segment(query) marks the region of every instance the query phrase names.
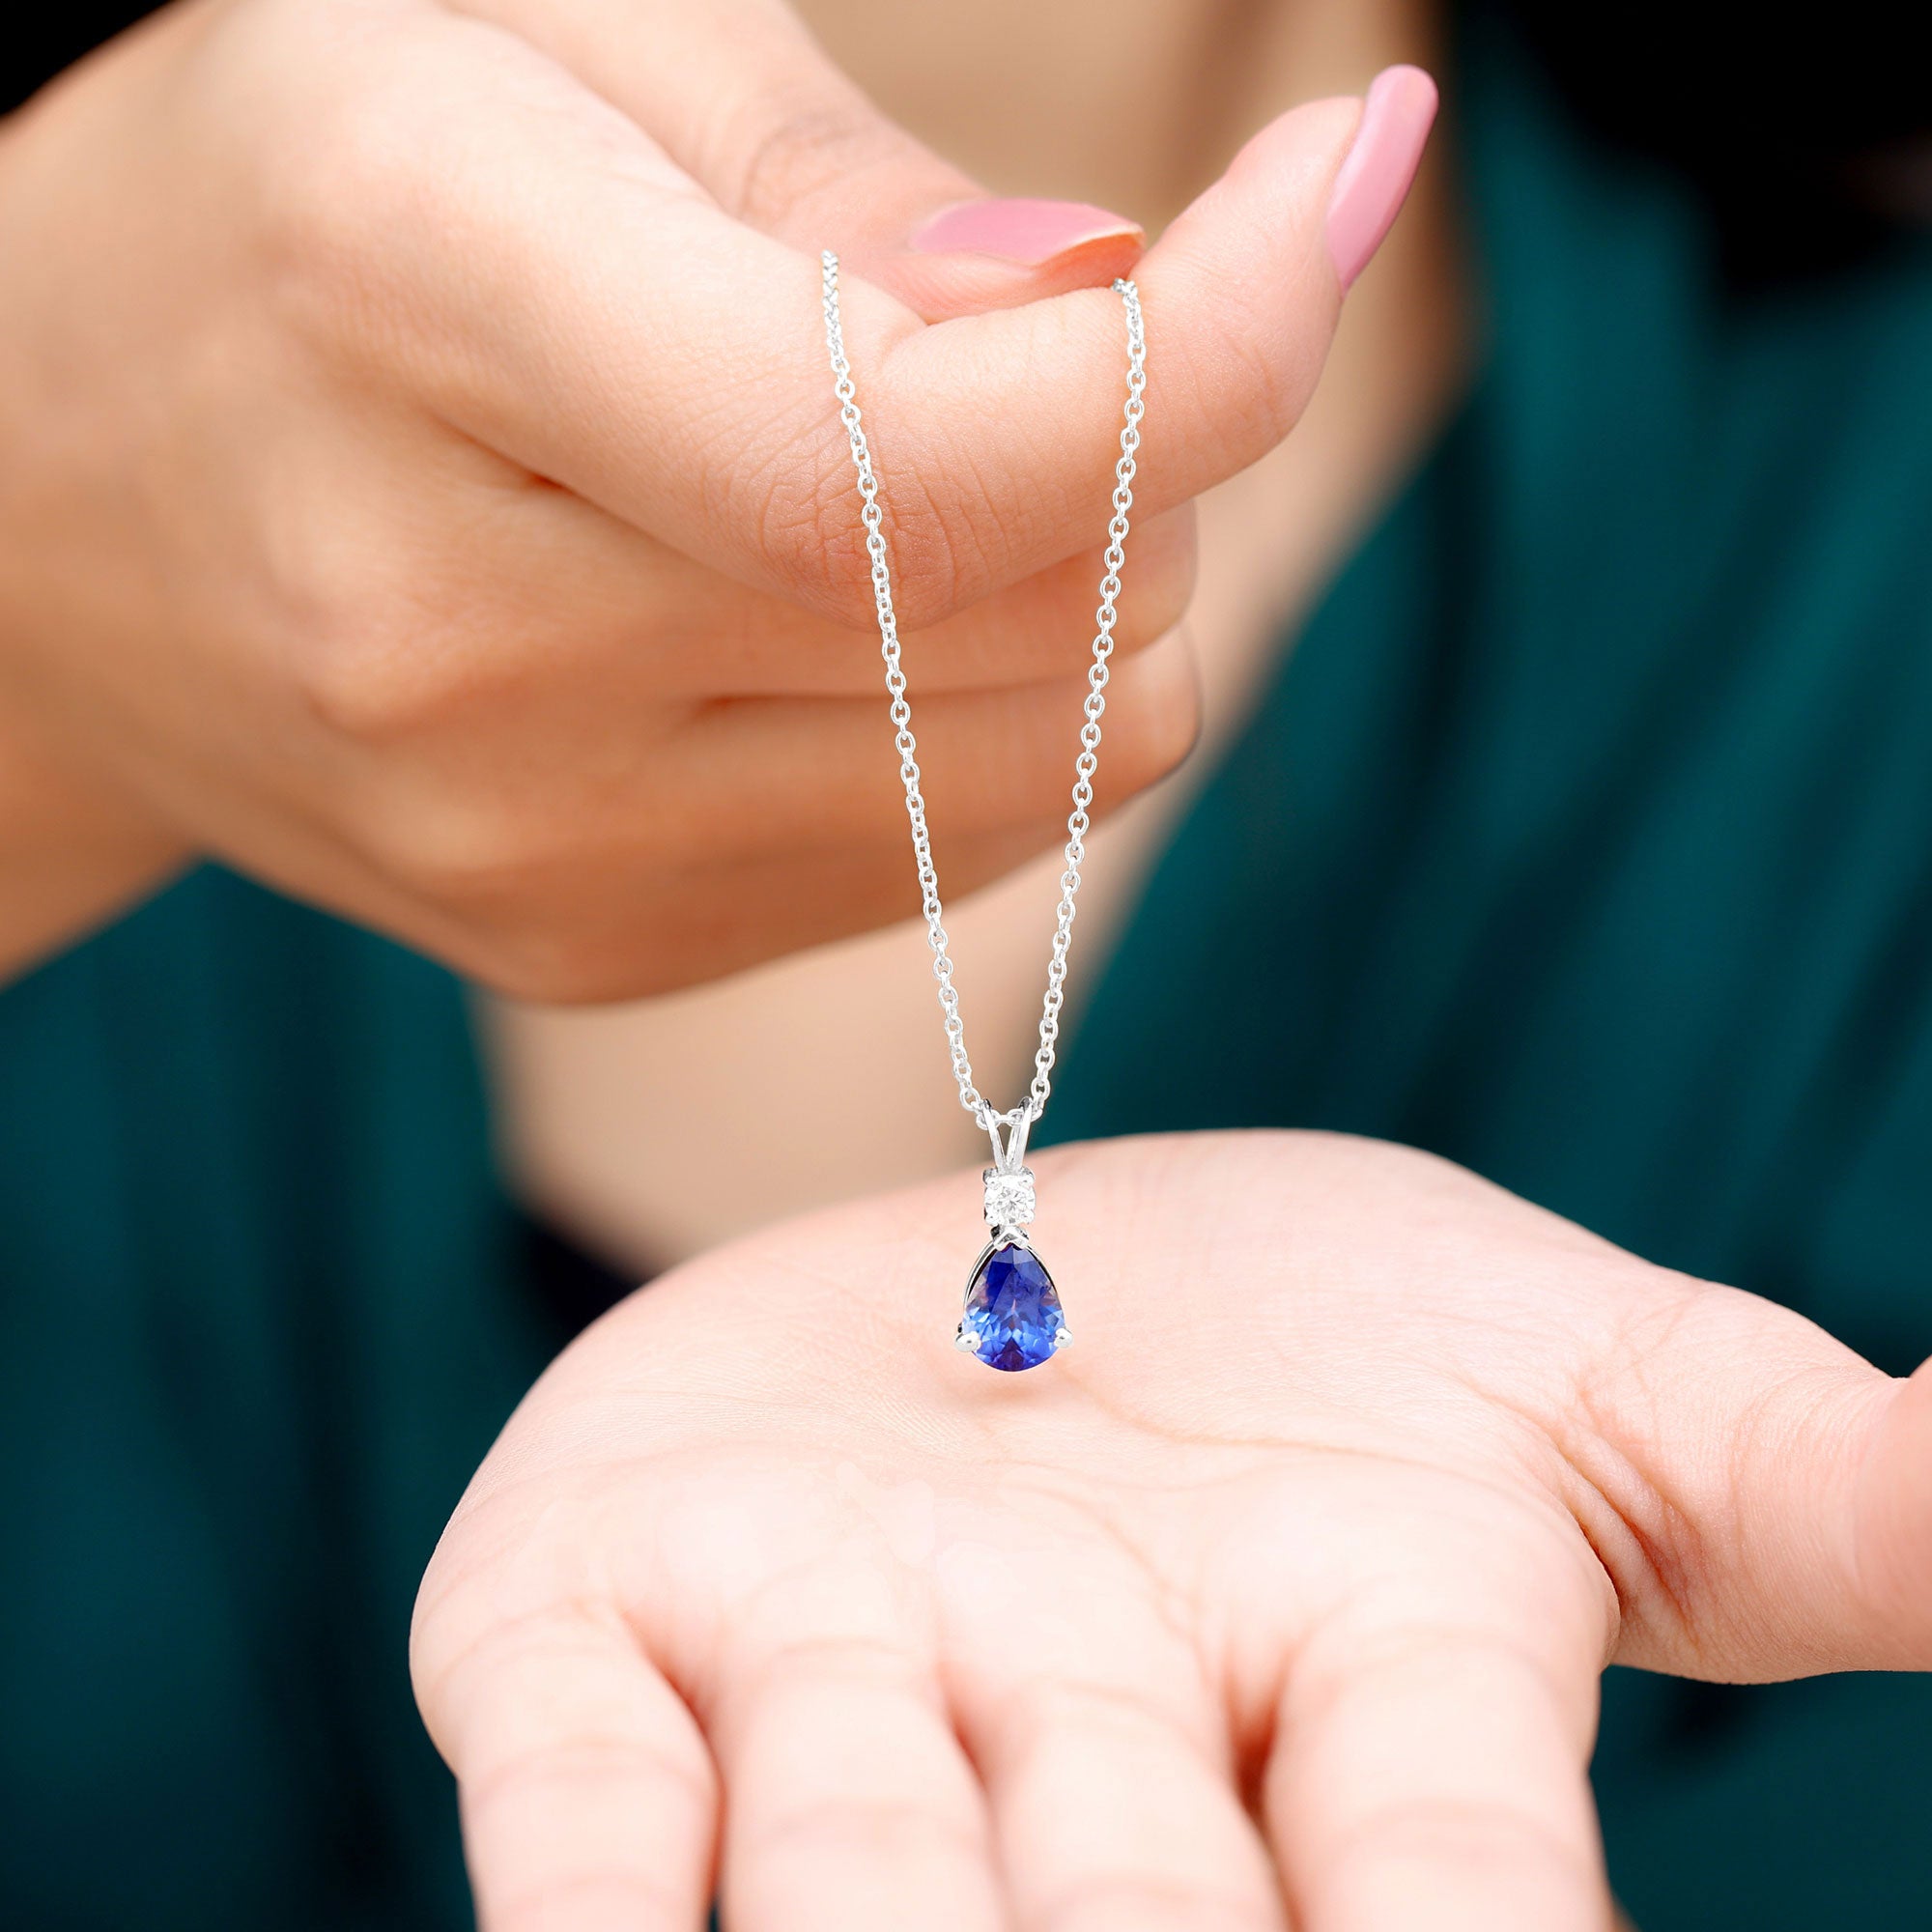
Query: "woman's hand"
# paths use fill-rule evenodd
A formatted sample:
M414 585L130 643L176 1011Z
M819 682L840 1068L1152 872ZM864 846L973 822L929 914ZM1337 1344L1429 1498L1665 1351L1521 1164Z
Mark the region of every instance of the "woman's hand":
M1611 1921L1585 1776L1601 1668L1610 1660L1720 1680L1932 1664L1932 1377L1896 1384L1788 1310L1648 1265L1440 1162L1373 1143L1258 1132L1095 1145L1043 1157L1041 1242L1077 1340L1037 1373L996 1376L949 1346L978 1203L965 1179L787 1225L676 1271L592 1328L537 1385L477 1477L431 1566L417 1611L414 1670L431 1729L460 1777L469 1854L487 1932L697 1932L715 1883L732 1932L1173 1932L1211 1925L1233 1932L1605 1932Z
M911 887L848 457L824 359L817 249L844 254L847 335L883 475L921 740L952 892L1043 846L1065 812L1125 378L1121 304L1104 285L1140 256L1134 225L1089 210L1008 259L912 243L932 213L980 190L879 116L775 0L199 0L113 43L0 129L0 699L59 756L152 815L164 850L205 848L525 995L586 999L665 987L907 911ZM1323 216L1360 105L1333 99L1274 123L1141 263L1152 380L1102 780L1116 801L1175 764L1194 731L1193 678L1172 631L1192 582L1189 499L1284 436L1314 385L1339 304Z

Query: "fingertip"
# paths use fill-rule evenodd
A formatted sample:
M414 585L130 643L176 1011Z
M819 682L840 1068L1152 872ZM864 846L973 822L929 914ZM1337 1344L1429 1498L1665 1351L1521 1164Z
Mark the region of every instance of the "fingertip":
M1380 72L1367 91L1356 135L1336 176L1327 215L1327 237L1339 283L1346 292L1377 253L1406 200L1438 107L1438 93L1434 79L1418 67L1399 64Z
M1932 1669L1932 1359L1911 1376L1889 1391L1861 1474L1861 1517L1864 1542L1856 1566L1871 1598L1884 1650L1895 1654L1897 1668Z
M1335 181L1362 119L1362 102L1351 96L1308 101L1279 116L1249 140L1219 178L1168 227L1136 272L1148 319L1151 366L1157 352L1168 380L1159 413L1149 405L1150 471L1183 475L1196 490L1257 460L1290 431L1305 407L1321 373L1340 312L1340 295L1324 237L1324 218Z
M859 270L941 326L903 331L861 382L875 420L892 424L895 465L923 483L919 498L895 502L895 554L902 624L921 629L975 598L1070 554L1105 526L1111 473L1121 451L1124 334L1122 302L1103 287L1080 286L1046 303L1037 271L962 253L920 257L901 247L883 270ZM1288 113L1252 140L1223 177L1184 212L1132 268L1146 320L1148 391L1134 503L1142 516L1184 501L1259 460L1292 429L1316 388L1341 303L1322 231L1331 186L1362 114L1358 99L1317 100ZM918 270L974 265L1005 283L917 285ZM1115 263L1075 252L1076 281L1098 284ZM991 313L1009 307L1015 275L1026 279L1024 314Z

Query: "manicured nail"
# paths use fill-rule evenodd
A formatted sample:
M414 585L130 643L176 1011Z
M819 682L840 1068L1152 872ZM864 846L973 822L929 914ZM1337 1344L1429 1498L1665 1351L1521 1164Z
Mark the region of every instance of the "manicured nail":
M1327 219L1327 238L1341 286L1346 291L1375 255L1406 199L1437 107L1437 88L1429 74L1414 66L1394 66L1378 74L1368 90L1355 140L1335 180Z
M1028 267L1037 267L1100 242L1144 242L1144 232L1138 223L1100 208L1082 203L1025 198L994 198L962 202L938 211L913 233L908 246L919 253L969 252L991 256Z

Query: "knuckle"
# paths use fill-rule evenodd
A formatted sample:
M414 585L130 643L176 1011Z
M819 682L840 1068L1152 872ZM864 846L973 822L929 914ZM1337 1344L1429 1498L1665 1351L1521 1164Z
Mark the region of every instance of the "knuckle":
M343 600L316 620L296 656L296 690L312 717L335 737L371 750L394 750L422 739L461 711L473 686L473 659L457 639L441 634L403 598L381 594Z
M363 836L371 857L384 872L414 897L431 903L466 923L515 930L521 922L515 917L529 895L532 879L541 866L541 843L523 814L500 804L441 794L385 804L372 802L364 813Z
M412 240L434 222L437 177L409 70L363 61L310 103L299 138L280 143L264 161L257 187L270 264L284 301L295 310L321 309L333 321L347 305L361 311L395 291L387 286L399 266L413 258Z
M724 199L732 213L754 226L777 226L792 209L841 183L874 157L880 144L880 124L861 103L820 96L790 102L744 138L735 165L723 176L731 183Z

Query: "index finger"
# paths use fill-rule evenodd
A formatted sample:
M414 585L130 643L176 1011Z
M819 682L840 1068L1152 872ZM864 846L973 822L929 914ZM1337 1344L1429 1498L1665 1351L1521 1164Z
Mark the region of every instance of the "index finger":
M491 26L446 15L412 41L389 43L382 75L337 117L329 165L359 217L350 225L356 298L381 309L385 354L403 358L418 397L458 429L727 574L859 623L868 615L857 504L823 349L817 260L728 217L633 123L543 56ZM1086 289L1022 307L927 325L884 292L851 280L845 291L845 332L882 474L904 624L916 628L1094 543L1105 526L1125 376L1124 324L1117 296ZM1361 115L1352 98L1297 108L1264 130L1146 257L1137 274L1148 318L1150 384L1137 497L1144 512L1181 502L1253 462L1287 432L1311 393L1339 311L1340 288L1323 234L1327 198Z

